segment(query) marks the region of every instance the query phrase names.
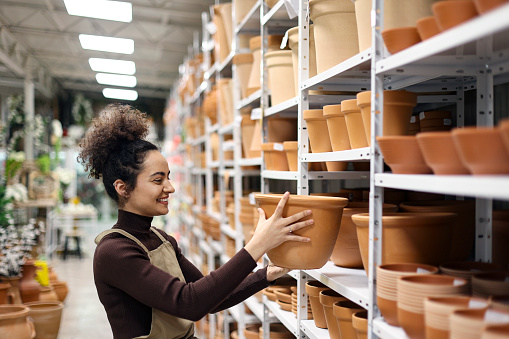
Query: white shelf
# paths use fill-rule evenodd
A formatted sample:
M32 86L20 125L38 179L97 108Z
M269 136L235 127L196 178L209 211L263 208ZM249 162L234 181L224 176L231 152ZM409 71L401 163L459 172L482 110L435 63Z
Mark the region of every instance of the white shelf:
M262 25L272 24L272 23L276 24L282 22L280 21L287 22L289 26L292 22L292 21L289 17L285 7L284 0L279 0L263 17L261 21ZM296 24L296 17L293 21L294 27Z
M356 97L352 95L343 95L333 94L334 92L330 94L324 95L308 95L310 109L317 108L322 108L323 106L340 104L344 100L353 99ZM292 113L296 114L298 111L298 97L294 97L286 101L275 106L270 107L264 112L264 116L267 117L275 114L288 113Z
M207 80L211 78L215 73L217 69L217 63L216 63L212 65L211 68L206 71L205 71L204 75L204 79Z
M382 187L427 192L433 193L484 198L490 199L509 200L509 175L503 175L499 176L465 175L408 175L384 173L375 175L375 185Z
M241 170L239 174L242 176L259 176L260 174L260 170ZM235 171L232 169L229 169L225 170L221 170L219 171L219 175L224 176L235 177Z
M230 53L222 63L217 66L218 72L227 74L231 76L231 70L232 60L235 53L233 52L235 51L231 51Z
M222 266L223 265L231 259L230 257L225 254L221 254L220 257L220 261Z
M191 174L196 175L205 175L207 172L207 170L203 168L192 168L191 170Z
M277 113L288 112L297 113L298 97L294 97L279 104L268 108L265 110L264 115L266 117L270 116Z
M230 134L233 133L233 130L235 126L235 123L232 123L230 124L219 128L219 132L218 133L222 135L226 134Z
M221 232L229 237L233 239L236 239L237 237L236 231L232 228L231 227L231 226L227 224L224 224L220 226Z
M203 238L202 237L202 233L203 234L202 230L200 229L196 226L192 228L192 231L195 236L199 239Z
M260 21L258 13L259 13L262 0L258 0L245 16L236 28L235 27L234 34L236 35L244 33L250 33L256 30L259 35L260 29Z
M282 310L280 306L276 302L270 301L264 295L264 303L269 309L272 314L291 332L297 337L299 336L297 324L297 319L294 313L290 311L286 311Z
M190 140L190 144L193 146L197 146L201 144L206 142L206 136L201 136L195 139Z
M213 169L217 169L218 168L220 164L219 160L215 160L217 161L211 161L208 167Z
M308 338L313 339L326 339L330 338L329 332L328 329L324 329L316 327L314 320L302 320L300 326L301 330L305 333Z
M369 297L368 278L365 271L362 269L349 269L336 266L332 261L328 261L321 269L311 270L305 270L305 273L317 280L323 283L340 294L363 307L368 309L369 303Z
M218 241L212 241L210 245L211 245L212 250L217 254L220 254L224 252L224 250L220 242Z
M307 153L301 155L301 162L312 162L335 161L370 161L370 147L363 147L365 148L360 148L342 151L331 152L317 153Z
M202 265L202 261L201 257L196 254L191 254L191 260L194 265L199 269L201 270Z
M204 241L200 241L199 244L200 249L208 255L212 256L213 254L212 248L208 245L208 243Z
M262 158L260 157L258 158L243 158L238 161L239 165L242 166L252 166L261 165L262 163Z
M206 130L206 134L210 134L215 132L219 132L218 131L220 127L220 125L221 124L217 123L211 126L210 127L210 128Z
M260 322L263 322L264 312L263 307L263 303L259 302L257 298L253 296L252 296L247 299L244 302L247 306L250 309ZM271 322L275 321L276 319L275 317L271 316L269 318Z
M208 215L215 220L219 222L221 222L221 214L217 212L207 212Z
M232 316L237 323L240 322L240 314L241 310L240 307L244 307L244 304L240 304L236 305L228 309L228 311ZM245 324L258 323L259 319L254 315L246 314L244 314L244 322Z
M262 176L265 178L269 179L288 180L297 180L298 174L298 172L294 171L281 171L265 170L263 171L262 172Z
M249 105L251 105L255 107L258 107L260 102L261 96L261 89L253 93L246 98L240 101L239 105L237 105L236 109L239 110Z
M382 317L380 317L373 320L373 330L376 335L381 338L386 339L408 339L408 337L402 328L398 327L392 326L386 323Z
M331 171L333 172L325 171L310 171L308 175L309 180L360 180L369 179L370 173L366 171Z

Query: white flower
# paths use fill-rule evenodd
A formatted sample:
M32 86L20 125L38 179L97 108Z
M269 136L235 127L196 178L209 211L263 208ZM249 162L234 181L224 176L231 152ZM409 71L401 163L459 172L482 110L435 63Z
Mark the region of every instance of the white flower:
M75 125L71 125L68 130L68 136L75 142L81 139L85 132L85 128L82 126Z
M76 176L76 171L72 169L63 168L59 167L55 171L57 174L61 183L64 185L69 185Z
M57 119L53 119L55 120L52 120L51 127L52 127L53 135L58 138L63 136L63 130L61 122Z
M11 198L15 201L21 202L23 201L27 201L28 199L28 194L26 186L20 183L16 183L16 184L6 186L5 196L7 199Z
M9 152L8 158L13 160L17 162L24 162L26 158L25 153L22 151L18 152L12 151L13 152Z

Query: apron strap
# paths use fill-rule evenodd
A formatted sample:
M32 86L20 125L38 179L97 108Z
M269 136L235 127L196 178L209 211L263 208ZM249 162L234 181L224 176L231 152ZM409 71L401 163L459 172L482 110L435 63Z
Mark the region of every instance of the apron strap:
M160 233L155 227L151 227L151 231L155 233L163 243L168 241L167 240L167 239L163 237Z
M107 235L114 233L119 233L132 240L138 244L147 254L150 254L150 251L135 237L129 233L123 230L119 229L111 229L104 231L98 235L95 239L95 243L97 244Z

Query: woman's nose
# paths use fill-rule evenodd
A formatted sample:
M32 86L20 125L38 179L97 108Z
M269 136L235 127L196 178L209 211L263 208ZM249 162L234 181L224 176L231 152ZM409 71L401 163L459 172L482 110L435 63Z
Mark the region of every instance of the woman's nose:
M175 188L173 186L169 181L165 186L164 189L166 192L173 193L175 192Z

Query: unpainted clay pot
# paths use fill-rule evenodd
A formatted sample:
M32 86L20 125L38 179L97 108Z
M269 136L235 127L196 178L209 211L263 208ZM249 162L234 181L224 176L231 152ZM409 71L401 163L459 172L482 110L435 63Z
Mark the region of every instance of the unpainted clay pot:
M417 142L416 136L408 136L397 135L393 136L381 136L377 137L377 140L384 158L384 160L391 169L393 174L431 174L432 170L426 163Z
M267 136L269 142L273 142L282 143L286 141L298 141L298 123L297 118L280 117L272 116L267 119L267 125L268 129Z
M357 333L357 338L360 339L367 339L368 337L367 333L368 327L368 312L364 310L363 311L357 312L352 315L352 324Z
M499 123L499 128L501 132L502 137L506 147L507 152L509 153L509 119L505 119Z
M245 326L244 331L244 337L247 339L258 339L259 333L259 329L261 324L249 324Z
M488 308L482 309L460 309L453 312L450 317L450 329L451 327L450 336L451 339L476 339L481 337L483 328L490 325L494 325L509 324L509 313Z
M288 44L292 52L292 59L294 76L295 90L296 95L299 91L298 86L298 44L299 40L298 35L298 27L293 27L287 31L288 37ZM313 24L309 24L309 49L308 70L309 79L317 75L316 56L316 52L314 36L314 28Z
M58 299L60 302L64 302L66 298L69 291L67 284L65 281L54 281L53 280L52 285L57 295Z
M432 10L437 22L439 28L443 31L454 27L460 24L473 18L478 15L474 4L472 0L447 0L445 1L440 1L432 5Z
M24 304L30 309L29 314L34 323L37 339L57 339L60 327L63 307L63 303L57 300L58 301L44 301L32 302Z
M509 337L509 324L504 324L506 325L489 325L487 326L483 329L481 339L505 339Z
M29 307L22 305L0 305L0 338L32 339L35 338L35 331L33 323L29 318Z
M40 291L39 300L42 301L58 301L58 296L55 291L52 285L48 286L41 286Z
M8 287L7 293L7 296L8 304L21 304L22 302L19 288L19 284L21 279L21 276L17 276L13 277L3 277L0 279L3 283L7 283L11 286Z
M301 221L312 219L314 222L313 226L303 228L294 232L297 235L310 238L311 242L285 242L273 249L267 252L268 257L277 266L295 269L312 269L321 268L328 260L333 250L341 222L342 212L348 201L346 198L332 197L311 196L291 195L288 200L283 211L283 217L287 217L304 210L308 209L312 211L311 215L304 217ZM258 207L264 209L267 219L273 214L282 196L275 194L256 194L255 198Z
M298 142L296 141L287 141L283 143L284 150L286 154L288 165L290 171L298 171Z
M341 105L328 105L323 107L323 115L326 120L331 142L332 150L335 151L341 151L351 149L350 144L346 123L345 116L341 109Z
M509 271L504 272L488 273L481 273L475 274L472 278L472 289L473 295L483 298L487 298L491 296L495 297L504 296L509 296Z
M278 51L268 52L265 57L266 57L268 77L271 84L271 106L275 106L296 96L294 75L293 70L292 51L286 50Z
M437 175L464 175L470 173L461 160L459 156L450 132L427 132L417 134L416 136L418 144L426 163L433 171Z
M453 226L457 216L452 213L389 213L382 216L382 264L405 263L422 263L432 265L437 265L448 260L450 253L450 244L452 240L453 232ZM356 224L359 243L364 268L368 274L369 260L369 214L366 213L352 215L352 220Z
M277 143L265 143L261 145L266 169L268 170L281 171L289 171L288 162L286 157L286 153L284 151L283 144Z
M306 282L305 289L309 297L309 302L311 306L313 317L314 322L317 327L325 329L327 328L327 323L325 317L325 315L322 304L320 303L319 296L321 291L328 289L329 288L320 282L315 280L310 281Z
M396 27L398 28L385 29L382 31L382 35L385 45L387 49L391 54L395 54L407 48L420 42L421 39L416 27Z
M234 3L235 15L235 24L238 25L257 2L256 0L234 0L233 3Z
M269 330L270 332L268 337L270 338L279 339L292 339L295 337L283 324L279 323L271 323L269 326ZM258 339L263 339L263 328L261 325L259 328L259 335Z
M502 271L502 267L499 265L491 263L479 262L472 261L468 262L464 261L457 262L448 262L440 265L440 271L444 274L452 276L460 277L464 279L468 282L469 293L471 293L471 281L473 276L477 274L484 273L493 273Z
M438 26L438 25L434 16L428 16L426 17L420 18L420 19L416 21L416 24L417 30L422 41L430 38L440 33L441 31Z
M331 258L335 265L342 267L355 268L362 268L362 259L359 246L356 227L352 220L352 215L362 213L369 213L369 202L348 202L347 206L344 208L341 223L341 225ZM396 212L398 207L392 204L383 204L383 211L385 213Z
M337 321L341 338L342 339L357 339L357 334L352 324L352 317L354 313L359 312L365 310L355 303L349 300L337 301L333 306L333 314Z
M251 150L252 141L255 136L256 124L256 120L251 120L248 115L244 115L241 124L242 145L243 153L244 158L253 158L260 157L260 152L256 152ZM256 137L260 137L259 135Z
M359 47L357 35L357 28L354 4L349 0L313 0L309 1L310 15L314 25L314 35L316 51L317 72L320 73L338 64L359 53Z
M35 301L39 300L41 285L35 280L36 272L37 268L33 260L27 260L22 266L22 277L20 281L19 287L21 298L23 303Z
M415 135L419 133L420 131L420 123L419 119L415 116L412 116L410 120L409 130L408 135Z
M509 269L509 251L507 251L507 245L509 242L509 210L494 210L492 217L492 262L501 265L505 270Z
M352 149L359 148L368 147L368 142L366 137L364 124L363 122L360 108L357 105L357 99L351 99L349 100L343 100L341 103L341 108L344 115L351 147Z
M417 97L416 93L404 91L384 91L383 94L384 98L383 111L383 136L407 135L408 133L410 118L412 115L412 111L417 103ZM362 117L367 140L369 145L371 141L371 91L357 93L357 104L361 110Z
M475 201L440 200L420 201L407 202L400 204L400 210L405 212L426 213L444 212L447 213L454 213L458 216L453 225L453 237L452 242L449 246L450 250L450 256L448 261L461 261L466 259L470 253L474 245L475 229Z
M9 288L12 286L8 283L2 282L0 282L0 304L8 304L10 303L8 297Z
M234 56L232 61L235 66L236 64L236 73L240 83L241 99L245 98L249 95L247 93L249 77L253 63L253 55L250 53L243 54L237 54Z
M249 39L249 47L252 53L253 57L253 63L251 68L251 72L249 78L247 92L247 97L260 89L260 79L261 51L261 36L257 36ZM270 35L267 37L268 43L267 48L267 52L279 51L283 36L281 35ZM268 86L270 90L270 81Z
M479 14L483 14L496 8L503 5L504 4L509 2L508 0L474 0L474 4L476 9Z
M488 128L466 127L452 130L452 134L460 157L465 165L473 175L492 174L505 174L509 173L509 154L505 148L499 128Z
M216 47L218 47L216 53L219 52L218 59L222 62L227 58L230 53L231 49L232 37L232 3L231 2L227 3L219 4L213 6L213 11L214 13L213 20L216 26L216 33L214 34L214 38L216 42Z
M331 339L341 339L341 334L340 336L339 330L338 323L334 315L333 310L333 306L336 302L348 300L338 293L331 289L327 289L320 292L319 299L323 307L329 333Z

